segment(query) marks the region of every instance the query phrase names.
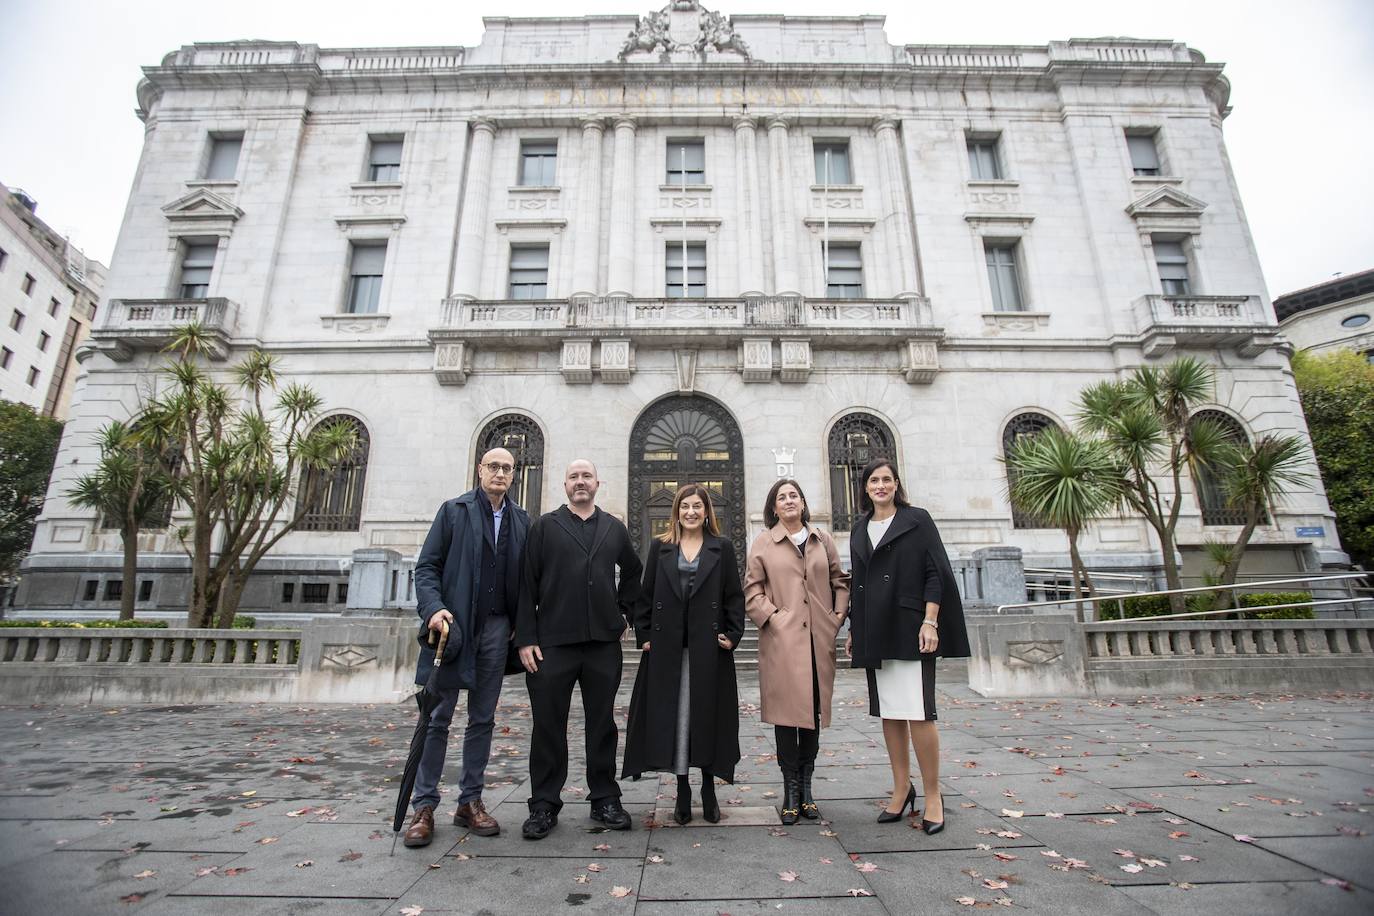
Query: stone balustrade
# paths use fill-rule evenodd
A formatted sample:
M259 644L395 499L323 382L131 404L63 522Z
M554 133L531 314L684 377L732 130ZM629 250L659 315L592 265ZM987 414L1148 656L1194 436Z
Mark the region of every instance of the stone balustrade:
M1277 329L1258 296L1172 296L1152 294L1140 297L1133 304L1133 310L1143 338L1142 347L1146 356L1153 359L1167 356L1177 347L1223 348L1236 350L1242 357L1253 358L1278 341Z
M237 331L239 307L234 301L220 296L202 299L112 299L105 311L100 324L91 334L92 340L115 360L124 361L131 359L135 350L161 350L172 340L178 329L194 322L199 324L207 334L211 345L210 358L220 360L227 358L229 341Z

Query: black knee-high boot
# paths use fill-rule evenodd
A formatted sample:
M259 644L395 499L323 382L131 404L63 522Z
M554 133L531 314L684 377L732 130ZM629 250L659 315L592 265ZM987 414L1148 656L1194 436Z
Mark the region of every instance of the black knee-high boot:
M784 788L784 794L781 815L781 823L785 825L793 825L797 823L800 813L800 803L801 781L799 770L788 768L783 768Z
M709 770L702 768L702 775L701 798L704 818L707 822L718 823L721 818L721 811L716 798L713 774Z
M675 807L673 816L676 823L683 826L692 820L691 807L691 794L688 776L684 774L677 777L677 793Z
M802 816L810 820L815 820L820 817L819 810L812 794L812 780L814 769L814 760L803 763L800 769L800 812Z

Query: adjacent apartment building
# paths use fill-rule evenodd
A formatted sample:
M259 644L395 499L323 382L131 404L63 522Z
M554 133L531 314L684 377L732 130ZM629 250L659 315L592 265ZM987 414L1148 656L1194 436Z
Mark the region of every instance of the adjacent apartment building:
M1240 436L1304 431L1304 422L1223 136L1230 87L1221 66L1181 42L1126 39L1062 40L1032 47L892 44L880 16L726 16L688 0L643 15L488 19L477 47L342 48L260 41L185 45L146 70L137 92L147 135L108 285L109 298L85 355L86 389L69 425L18 603L28 607L111 607L119 538L61 495L95 458L92 435L110 415L134 410L175 325L195 317L216 335L218 370L254 346L281 354L286 378L314 384L329 406L322 422L354 425L363 446L331 475L327 502L261 566L243 606L259 612L339 609L353 551L376 547L413 557L440 502L472 486L476 458L495 444L511 449L519 463L514 498L535 513L561 504L563 467L576 456L597 462L603 507L624 518L639 545L663 529L678 484L705 482L740 556L762 525L763 497L779 475L799 478L816 522L834 531L843 550L859 510L859 469L877 454L896 457L913 501L930 509L961 570L986 546L1019 546L1029 567L1067 568L1065 536L1011 510L1001 456L1014 438L1073 423L1080 388L1188 353L1212 363L1219 379L1204 413ZM1345 562L1319 481L1283 503L1250 548L1271 569L1315 569ZM1082 545L1091 565L1151 575L1160 567L1159 548L1143 521L1123 516L1093 526ZM140 608L178 608L186 591L185 556L170 527L147 532ZM1190 480L1180 531L1185 561L1240 522L1210 480Z

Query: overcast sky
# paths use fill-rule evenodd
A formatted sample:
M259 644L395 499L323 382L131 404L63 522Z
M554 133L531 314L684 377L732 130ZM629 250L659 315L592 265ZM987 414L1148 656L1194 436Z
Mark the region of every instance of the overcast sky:
M1001 0L935 3L895 0L707 0L707 8L726 13L782 13L797 15L883 14L891 43L952 43L1045 44L1048 40L1112 35L1180 40L1227 66L1234 111L1225 123L1226 139L1272 296L1374 266L1374 2L1366 0L1153 0L1149 3ZM139 70L186 43L252 38L286 40L336 47L478 44L482 34L481 5L410 0L243 0L211 5L172 0L0 0L0 99L5 114L0 139L0 182L29 191L39 202L38 214L93 258L109 263L141 147L143 126L133 114ZM666 0L509 0L485 8L491 15L550 16L617 13L638 15L661 7Z

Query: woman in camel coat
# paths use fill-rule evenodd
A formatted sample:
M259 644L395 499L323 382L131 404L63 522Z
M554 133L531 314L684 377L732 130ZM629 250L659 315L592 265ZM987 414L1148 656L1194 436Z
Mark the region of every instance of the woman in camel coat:
M746 612L759 630L759 678L763 721L775 725L779 764L784 776L783 824L795 824L799 815L814 819L820 816L811 791L811 780L818 750L819 729L829 725L835 668L835 640L849 605L849 575L843 571L831 537L809 525L810 514L798 483L784 478L771 487L764 510L766 529L751 546L745 584Z

